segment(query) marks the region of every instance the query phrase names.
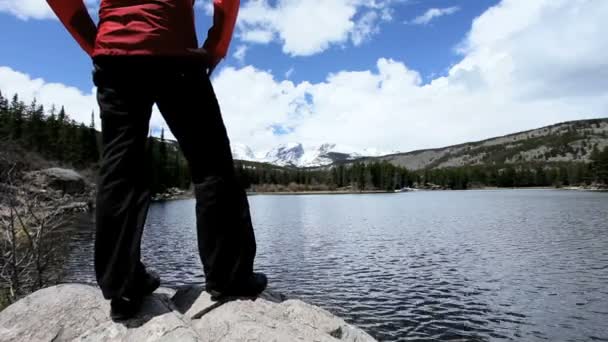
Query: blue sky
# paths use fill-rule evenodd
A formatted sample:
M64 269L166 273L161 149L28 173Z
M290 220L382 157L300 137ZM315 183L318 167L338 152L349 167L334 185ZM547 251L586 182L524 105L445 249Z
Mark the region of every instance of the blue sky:
M444 74L450 66L458 61L460 57L454 49L470 29L472 20L498 1L494 0L459 1L455 0L426 0L400 3L394 7L393 20L381 25L382 32L355 48L350 44L333 46L324 52L311 56L289 56L282 53L280 43L276 42L267 45L253 44L248 48L245 62L240 62L231 55L221 66L250 64L264 70L271 70L280 77L293 68L290 79L297 82L305 81L320 82L330 73L345 69L352 70L366 70L380 57L406 61L410 67L420 72L427 81L433 75ZM75 86L84 91L89 91L93 87L90 77L91 62L89 58L83 54L57 20L24 20L8 13L0 13L0 32L8 33L0 36L0 46L4 47L0 56L0 65L5 65L51 82L59 82ZM438 18L426 25L416 25L404 23L424 14L429 8L446 8L454 6L458 8L455 13ZM211 18L202 7L197 7L196 16L197 35L202 42L211 23ZM237 36L232 43L232 53L242 42Z
M428 0L409 3L398 4L394 9L393 18L391 22L381 24L381 32L356 47L351 44L333 46L324 52L310 56L301 56L291 57L282 53L281 45L278 41L267 45L254 45L248 50L246 62L264 70L271 70L278 75L284 75L289 69L294 68L291 79L297 82L304 81L318 82L324 80L328 73L344 70L367 70L378 58L383 57L406 61L410 67L421 72L426 80L431 75L445 73L449 66L457 62L460 58L454 49L470 29L472 20L496 2L487 0L469 1ZM427 25L412 25L404 23L424 14L429 8L458 6L459 10L454 14L435 19ZM232 58L228 63L239 63ZM238 38L233 48L239 44Z
M243 0L239 22L228 57L216 72L213 79L233 144L247 144L257 150L269 148L277 144L297 141L309 145L331 142L361 148L373 147L389 151L434 147L484 138L566 120L606 116L607 103L606 82L606 43L602 33L607 28L600 16L608 13L607 2L590 0L568 1L474 0L331 0ZM87 121L91 110L96 110L90 60L77 46L41 0L0 0L0 90L4 93L19 92L26 99L36 96L42 103L64 104L76 119ZM203 41L211 22L209 1L197 0L196 23L199 40ZM166 125L156 112L151 125L157 129ZM98 1L86 0L93 13Z

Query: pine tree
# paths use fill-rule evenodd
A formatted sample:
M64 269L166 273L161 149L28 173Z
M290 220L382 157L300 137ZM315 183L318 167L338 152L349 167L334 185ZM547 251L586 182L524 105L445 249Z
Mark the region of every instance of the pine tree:
M9 109L8 100L3 96L1 90L0 92L0 140L8 137L9 135Z
M152 136L151 131L148 137L147 152L147 164L146 166L149 170L149 177L150 187L153 194L156 193L161 192L158 184L159 184L158 158L158 151L156 139Z
M593 169L595 178L596 181L604 184L608 184L608 146L600 152L596 147L592 156Z
M159 148L159 158L158 163L159 181L160 191L165 191L169 187L168 166L168 157L167 144L165 140L164 133L164 128L161 128L161 132Z
M88 127L81 123L78 130L79 139L78 137L80 147L79 154L79 162L84 166L94 165L98 162L99 156L99 150L97 136L97 131L95 130L94 113L91 113L91 122Z
M94 129L95 129L95 114L93 110L91 113L91 119L90 123L89 128Z
M0 92L0 113L4 113L8 111L8 99L6 99L3 95L1 91Z
M45 137L44 116L44 109L42 105L38 105L35 98L28 108L26 116L26 129L24 133L24 138L26 146L31 149L40 152L47 146Z
M87 162L92 163L97 163L99 159L100 155L99 150L98 136L97 132L95 128L95 115L93 111L91 114L91 122L87 130L87 134L86 149L85 148L86 154L86 158Z
M66 154L70 148L69 141L70 129L68 120L67 115L63 106L62 106L58 114L56 123L57 135L57 142L54 157L59 160L65 160Z
M374 185L373 180L371 169L369 167L365 167L364 169L363 182L361 185L362 185L362 189L369 190L370 190L374 189Z
M66 122L67 118L66 111L65 113L65 108L62 106L59 112L58 116L58 120L62 125Z
M48 140L48 155L54 158L57 154L59 133L59 128L57 115L55 106L53 105L50 110L47 119L46 117L46 121Z
M9 109L9 136L14 140L19 140L22 136L23 126L25 106L19 99L18 94L15 94L12 99Z
M63 156L63 161L76 165L82 166L84 163L82 156L84 155L83 151L83 146L80 142L84 140L82 132L87 128L84 124L80 124L80 125L73 120L69 120L66 132L66 139L67 145L65 148L66 153Z

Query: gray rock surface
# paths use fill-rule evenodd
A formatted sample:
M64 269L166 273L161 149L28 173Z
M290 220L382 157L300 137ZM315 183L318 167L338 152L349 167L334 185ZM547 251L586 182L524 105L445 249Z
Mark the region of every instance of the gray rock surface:
M78 194L83 193L86 189L86 183L84 177L75 171L70 169L56 168L50 168L41 170L29 172L25 175L26 180L30 181L35 186L43 188L50 188L62 191L69 194Z
M269 292L256 299L236 299L224 302L213 302L207 293L198 288L189 287L178 290L162 289L146 299L139 315L126 323L113 323L109 317L109 303L103 299L98 289L89 285L65 284L41 290L13 304L0 313L0 341L163 341L329 341L375 341L372 337L361 330L349 325L339 318L322 309L297 300L286 300L283 296Z

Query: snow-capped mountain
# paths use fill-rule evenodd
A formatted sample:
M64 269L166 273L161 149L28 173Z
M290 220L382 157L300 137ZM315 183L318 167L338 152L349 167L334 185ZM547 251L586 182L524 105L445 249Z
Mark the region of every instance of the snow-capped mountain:
M291 144L280 145L268 151L263 159L264 162L270 163L275 165L286 166L302 166L300 161L305 154L302 144L296 143L289 143Z
M395 153L397 152L387 152L371 148L360 150L345 146L334 144L324 144L307 148L299 143L290 143L277 146L266 152L254 152L251 148L246 145L240 144L232 144L233 159L268 163L280 166L311 167L328 165L338 161L351 160L363 157L373 157Z
M252 161L257 161L256 155L250 147L246 145L237 143L232 143L231 146L232 153L233 157L233 159L239 160Z

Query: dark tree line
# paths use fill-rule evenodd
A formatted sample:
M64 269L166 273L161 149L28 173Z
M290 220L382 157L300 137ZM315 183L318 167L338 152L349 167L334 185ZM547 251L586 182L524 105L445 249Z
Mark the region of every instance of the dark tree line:
M100 145L101 133L95 130L94 113L91 114L91 121L89 125L78 123L71 119L63 106L58 111L54 106L48 111L34 100L28 106L15 95L9 100L0 91L0 142L9 141L18 145L29 151L35 152L46 159L51 160L63 165L80 169L86 169L97 170L100 154ZM163 131L160 139L149 137L147 149L149 174L153 193L162 192L171 187L188 188L190 176L185 159L176 144L165 141Z
M188 189L190 186L190 174L187 162L181 151L176 143L166 141L164 137L164 130L161 130L161 135L160 139L149 137L147 151L151 182L151 189L153 194L165 192L167 189L172 188Z
M592 163L570 162L549 164L532 163L496 166L492 165L484 165L412 171L395 166L387 162L355 163L349 166L340 165L327 170L309 170L282 168L269 165L253 165L247 162L237 163L237 174L246 188L264 184L276 184L284 186L303 185L296 190L333 190L347 187L353 190L392 190L408 187L449 189L458 190L485 187L554 187L587 185L595 183L608 184L608 147L601 152L597 149L593 154Z
M489 166L473 166L427 170L422 173L422 179L424 183L438 185L443 188L456 189L467 189L487 186L492 187L527 187L570 186L586 184L590 184L596 181L593 164L588 164L580 163L561 163L553 165L535 164L531 163L515 165Z
M592 162L591 166L592 174L594 181L604 184L608 184L608 145L601 151L596 146L593 151L591 156Z
M393 190L412 185L417 179L417 175L403 168L397 167L387 162L369 163L371 164L355 163L351 166L339 165L328 170L310 169L300 169L282 168L265 164L257 164L246 162L239 162L236 169L238 177L244 187L249 188L264 184L275 184L300 190L334 190L339 189L362 190Z
M35 152L46 158L58 161L65 164L69 164L75 167L83 168L97 163L99 156L98 141L98 133L94 127L94 115L91 116L91 124L87 126L70 119L63 107L58 110L53 106L47 113L42 105L33 100L28 106L15 94L10 101L0 93L0 139L14 142L22 146L27 150Z

